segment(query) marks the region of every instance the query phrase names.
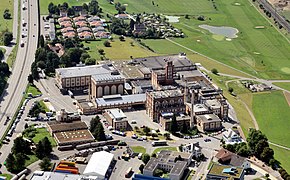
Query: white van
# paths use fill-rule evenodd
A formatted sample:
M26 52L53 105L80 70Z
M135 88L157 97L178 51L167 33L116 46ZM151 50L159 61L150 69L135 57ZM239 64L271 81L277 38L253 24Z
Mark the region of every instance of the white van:
M138 159L142 159L142 155L144 154L140 153L138 155Z

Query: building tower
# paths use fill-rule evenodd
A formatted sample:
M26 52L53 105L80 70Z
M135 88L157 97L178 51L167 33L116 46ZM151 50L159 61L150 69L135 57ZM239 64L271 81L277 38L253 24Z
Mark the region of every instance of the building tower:
M190 127L191 127L195 126L193 125L196 124L195 115L194 107L195 95L195 91L193 90L190 91L191 95L191 110L190 114L191 112L190 116L191 120L190 118Z
M166 84L171 84L173 83L173 79L174 69L173 63L172 61L168 61L166 64L165 70L165 74L166 80L165 78Z

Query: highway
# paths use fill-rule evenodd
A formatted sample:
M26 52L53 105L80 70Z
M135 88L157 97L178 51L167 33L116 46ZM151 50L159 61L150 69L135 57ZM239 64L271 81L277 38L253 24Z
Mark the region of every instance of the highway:
M21 26L19 37L19 42L24 42L24 47L20 47L20 43L18 44L19 46L15 62L12 70L12 74L8 80L8 86L5 90L1 97L0 112L0 137L4 137L3 136L8 126L8 123L5 127L4 123L7 116L12 117L16 112L17 108L20 103L22 98L28 82L27 78L30 72L31 65L34 60L34 55L37 48L38 36L39 23L38 4L38 0L21 0L21 8L23 3L25 4L26 10L21 9L21 19L28 23L24 28L20 22L18 26ZM2 153L0 157L0 163L3 163L11 149L4 146L0 149ZM27 34L27 37L21 38L22 33Z

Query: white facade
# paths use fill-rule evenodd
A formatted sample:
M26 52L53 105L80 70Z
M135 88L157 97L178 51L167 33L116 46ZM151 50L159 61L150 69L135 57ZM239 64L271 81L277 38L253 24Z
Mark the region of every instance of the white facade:
M229 130L223 132L222 135L223 133L223 139L225 142L225 144L232 144L241 143L245 141L235 132L231 129L227 129Z
M194 145L196 144L191 143L183 146L182 147L182 152L191 153L194 157L198 157L202 154L201 151L201 147Z
M98 176L99 179L105 179L106 175L107 172L112 161L114 157L114 155L105 151L99 151L101 152L97 152L93 153L93 154L86 167L83 174L89 176Z

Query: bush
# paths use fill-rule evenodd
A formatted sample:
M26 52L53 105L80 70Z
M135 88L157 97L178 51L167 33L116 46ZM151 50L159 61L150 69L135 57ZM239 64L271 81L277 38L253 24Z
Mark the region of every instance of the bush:
M232 87L229 87L228 90L230 93L234 93L232 92L234 91Z
M111 47L111 43L107 40L103 43L105 47Z
M218 71L216 68L213 68L211 71L213 74L218 75L219 72Z

